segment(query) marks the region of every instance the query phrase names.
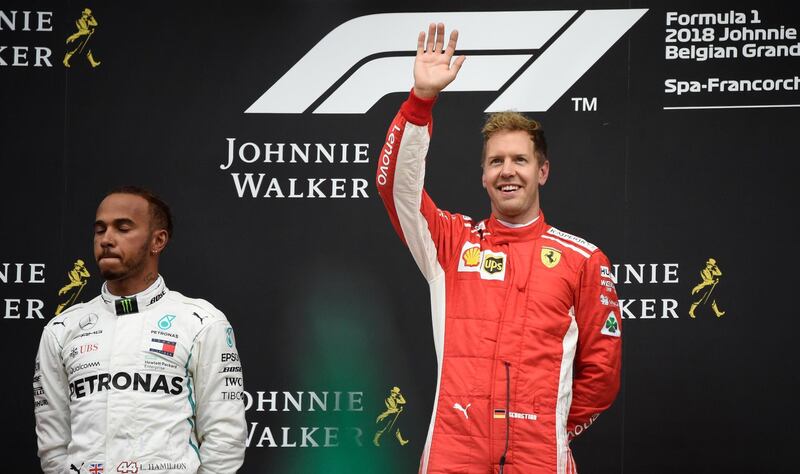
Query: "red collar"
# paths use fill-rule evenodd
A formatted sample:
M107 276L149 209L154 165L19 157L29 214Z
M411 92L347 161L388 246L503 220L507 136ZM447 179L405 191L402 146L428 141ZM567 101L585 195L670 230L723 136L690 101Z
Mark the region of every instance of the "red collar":
M535 222L523 227L509 227L498 221L493 214L490 218L484 221L486 228L485 234L490 235L492 240L498 243L513 243L533 240L540 237L547 227L544 214L540 211L539 217Z

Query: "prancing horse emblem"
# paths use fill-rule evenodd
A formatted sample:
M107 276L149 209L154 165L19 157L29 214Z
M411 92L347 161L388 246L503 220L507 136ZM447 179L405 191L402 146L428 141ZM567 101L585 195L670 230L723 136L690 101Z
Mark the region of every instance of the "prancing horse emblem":
M551 247L542 247L541 252L541 260L544 265L548 268L554 268L560 261L561 255L561 251Z

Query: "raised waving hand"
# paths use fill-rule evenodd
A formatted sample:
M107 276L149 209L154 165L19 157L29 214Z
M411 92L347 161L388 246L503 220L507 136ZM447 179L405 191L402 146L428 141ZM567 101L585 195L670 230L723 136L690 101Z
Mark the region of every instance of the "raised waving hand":
M442 90L455 79L465 59L465 55L452 60L455 51L458 38L458 30L453 30L450 34L446 49L444 46L445 26L442 22L438 24L431 23L428 28L427 36L424 31L419 33L417 45L417 52L414 65L414 94L421 98L433 98Z

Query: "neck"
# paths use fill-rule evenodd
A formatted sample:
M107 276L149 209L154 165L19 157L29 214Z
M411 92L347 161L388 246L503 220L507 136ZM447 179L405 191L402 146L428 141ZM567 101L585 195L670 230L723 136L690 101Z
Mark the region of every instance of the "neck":
M529 224L536 220L540 215L540 210L538 206L535 206L523 214L521 214L514 216L508 216L504 215L493 208L492 213L496 219L506 224L521 225Z
M158 278L158 272L156 268L155 270L144 272L144 275L139 275L113 280L109 280L106 282L108 291L115 296L130 296L142 292L154 283Z

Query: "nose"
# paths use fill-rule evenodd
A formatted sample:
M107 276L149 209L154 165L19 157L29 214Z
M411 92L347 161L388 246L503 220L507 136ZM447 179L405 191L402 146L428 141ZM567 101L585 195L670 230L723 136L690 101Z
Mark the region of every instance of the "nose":
M114 244L113 233L110 229L106 229L106 231L102 233L99 243L102 248L106 248L113 247Z
M503 161L503 165L501 171L501 176L505 178L514 176L515 172L515 167L514 169L512 158L507 158Z

